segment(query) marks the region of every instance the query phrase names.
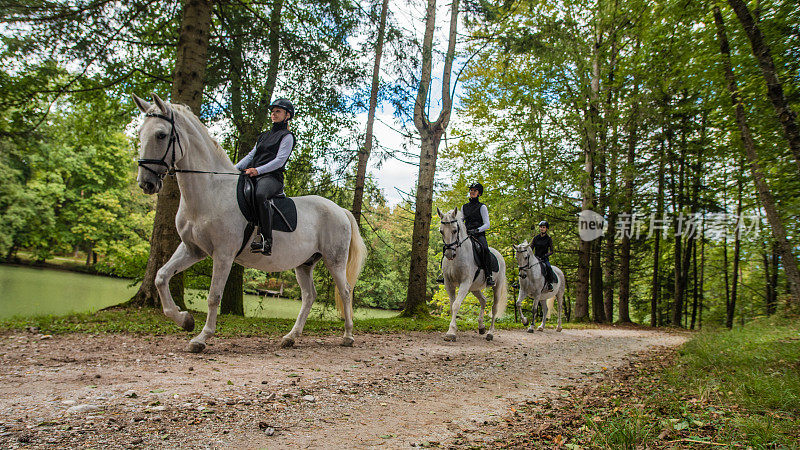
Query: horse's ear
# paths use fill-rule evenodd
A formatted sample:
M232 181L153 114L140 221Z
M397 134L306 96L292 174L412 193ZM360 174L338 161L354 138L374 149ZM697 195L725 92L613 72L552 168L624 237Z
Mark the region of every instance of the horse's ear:
M170 116L172 113L171 107L168 102L164 102L156 93L151 93L152 97L157 107L161 110L164 115Z
M458 215L458 207L456 207L455 209L454 207L453 213L454 217L457 217Z
M131 94L134 101L136 105L141 112L145 113L150 110L150 109L153 105L142 99L136 95L135 94Z
M440 218L444 217L443 216L443 214L440 210L438 206L437 208L437 213Z

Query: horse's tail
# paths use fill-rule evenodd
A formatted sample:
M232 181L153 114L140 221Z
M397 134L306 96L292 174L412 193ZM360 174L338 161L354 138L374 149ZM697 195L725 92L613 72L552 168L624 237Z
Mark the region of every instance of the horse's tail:
M352 305L353 291L367 255L367 249L360 232L360 228L353 215L349 210L344 209L347 215L351 225L351 236L346 267L346 274L347 282L350 288L350 298L347 306L349 307L351 316L353 312ZM335 295L336 306L342 316L343 314L345 305L337 287Z
M508 290L508 280L503 267L501 267L501 271L498 275L497 285L494 288L494 296L493 313L498 318L504 315L507 306Z

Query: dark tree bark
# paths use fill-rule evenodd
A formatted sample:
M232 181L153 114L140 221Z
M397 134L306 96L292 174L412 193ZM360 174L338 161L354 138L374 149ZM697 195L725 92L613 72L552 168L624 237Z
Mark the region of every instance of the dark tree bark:
M653 267L651 291L651 317L650 324L654 327L660 325L659 317L660 281L660 252L661 232L656 231L654 236L653 259ZM656 217L662 218L664 210L664 186L665 182L664 159L664 143L662 142L659 146L658 180Z
M752 51L758 63L767 86L767 95L773 106L777 117L782 126L784 133L796 162L797 168L800 173L800 131L798 127L795 113L790 107L784 94L782 84L779 80L769 45L765 41L763 34L751 14L744 0L727 0L735 12L749 39Z
M639 84L635 83L633 91L634 102L629 123L629 132L627 146L627 158L625 168L623 172L625 200L624 211L632 221L634 210L633 206L634 190L634 181L636 172L635 165L635 155L638 137L638 100ZM632 229L623 233L620 246L619 287L619 322L624 323L630 322L629 306L630 298L630 265L631 235L636 231ZM639 45L638 40L636 47L638 52Z
M455 51L459 6L459 0L452 1L448 45L442 77L442 109L438 118L432 122L425 111L431 82L433 39L435 24L436 0L428 0L426 15L426 26L422 50L422 70L414 110L414 123L421 136L420 168L416 196L414 225L412 237L412 246L410 258L409 284L403 316L416 317L429 315L427 304L428 295L427 288L427 270L429 235L432 213L433 184L440 141L449 123L452 109L452 99L450 89L451 74Z
M211 17L211 3L207 0L185 0L183 7L171 96L171 102L188 105L194 114L199 116L207 61L207 55ZM175 177L168 176L164 180L162 188L158 195L154 225L150 241L151 248L142 284L130 303L139 306L160 307L160 301L155 285L156 272L170 259L180 242L175 225L175 219L180 199L180 193ZM176 303L181 309L185 309L183 294L183 273L174 276L170 282L170 290Z
M757 155L755 145L746 118L744 108L739 99L737 84L731 67L729 46L722 16L719 7L714 7L714 14L722 59L724 73L731 99L736 111L735 116L752 176L763 205L782 259L787 278L787 282L792 298L791 302L796 305L800 300L800 275L795 257L792 251L792 247L788 240L786 231Z
M730 329L732 328L737 300L739 279L739 268L741 245L741 231L737 228L734 237L735 241L734 246L734 250L733 273L730 303L726 305L726 326ZM742 160L741 165L741 169L737 177L737 218L741 217L742 209L742 200L743 182L741 174L744 168L744 163Z
M388 0L383 0L381 9L381 13L378 34L378 39L375 49L375 58L373 70L370 99L368 114L364 147L359 151L358 156L352 212L357 222L360 225L367 164L372 149L373 131L379 86L381 61L384 39L386 19L388 12Z

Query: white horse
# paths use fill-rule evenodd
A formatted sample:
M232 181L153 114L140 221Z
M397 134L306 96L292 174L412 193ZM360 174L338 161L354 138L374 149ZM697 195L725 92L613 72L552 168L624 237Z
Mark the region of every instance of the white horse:
M535 257L530 245L526 240L522 244L514 246L519 272L519 281L520 287L516 305L517 310L521 317L523 325L528 325L528 321L522 312L521 304L525 298L533 298L532 316L528 332L534 332L534 324L538 305L541 301L543 311L542 324L538 327L538 331L544 331L548 313L548 304L551 299L556 298L558 309L558 323L556 331L560 332L562 328L561 323L564 304L565 276L559 268L551 266L558 280L553 286L553 291L542 292L546 281L542 273L541 260Z
M319 259L323 260L335 281L337 306L344 319L345 330L342 345L353 345L352 292L366 256L366 249L353 214L329 200L318 196L306 196L294 198L297 209L298 223L295 232L274 232L272 256L245 251L238 255L247 221L240 211L236 200L237 176L230 176L238 171L201 122L186 106L166 103L153 93L154 105L133 95L136 104L147 116L139 130L140 152L138 184L146 194L155 194L161 189L163 177L170 171L174 171L181 193L180 204L175 220L181 243L168 262L158 270L155 283L161 299L164 314L187 331L194 330L194 319L188 311L180 311L169 292L169 282L172 277L208 256L213 258L213 273L208 298L208 315L202 331L190 341L187 351L202 352L206 345L206 340L215 333L218 309L230 269L234 262L267 272L278 272L294 268L302 295L302 305L294 326L283 338L281 346L290 348L301 334L316 295L312 270Z
M486 331L483 321L486 299L480 290L487 287L485 274L482 270L476 279L475 274L478 268L474 260L472 244L467 233L467 229L463 222L463 214L459 208L444 214L437 208L441 223L439 228L444 244L444 259L442 263L442 269L444 277L444 284L450 300L451 318L449 329L444 337L445 341L455 341L457 328L456 323L457 314L464 299L470 291L479 301L481 306L478 319L479 333L483 335ZM496 249L489 247L490 251L496 256L499 264L499 271L493 273L496 284L493 289L493 299L491 325L485 339L493 340L495 321L504 313L507 300L507 282L505 272L505 262L502 256ZM458 250L466 240L467 244L460 252Z

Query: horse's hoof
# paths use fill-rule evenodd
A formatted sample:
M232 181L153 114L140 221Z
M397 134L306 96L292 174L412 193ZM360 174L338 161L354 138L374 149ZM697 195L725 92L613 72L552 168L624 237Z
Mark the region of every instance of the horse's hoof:
M200 353L204 350L206 346L205 344L200 342L190 341L186 349L187 352L194 353Z
M535 330L532 328L528 328L527 331L529 333L534 333Z
M536 329L539 331L542 332L544 331L544 328L542 327L540 327Z
M556 332L561 332L562 330L562 326L561 328L560 326L556 328Z
M352 347L355 339L347 337L349 338L343 338L342 342L340 344L341 346L346 347Z
M451 341L451 342L456 340L456 335L454 334L447 334L444 336L444 340L447 341Z
M487 334L486 339L488 341L492 341L493 339L493 334L489 333L491 334Z
M281 343L281 348L290 348L294 346L295 342L295 340L291 338L288 338L284 337Z
M481 335L485 334L486 330L486 328L484 327L480 327L478 331Z
M181 326L183 330L190 332L194 330L195 326L195 322L193 317L190 313L186 312L185 311L183 322Z

